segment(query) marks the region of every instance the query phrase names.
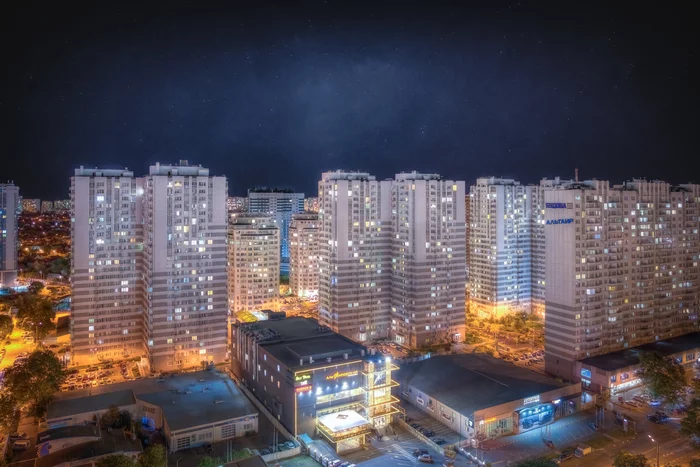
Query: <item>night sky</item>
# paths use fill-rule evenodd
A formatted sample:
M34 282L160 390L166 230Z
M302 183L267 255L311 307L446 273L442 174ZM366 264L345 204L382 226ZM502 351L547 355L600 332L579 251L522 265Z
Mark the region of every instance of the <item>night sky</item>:
M512 176L526 182L559 175L572 178L576 166L582 178L608 179L617 182L634 177L700 182L698 141L697 44L695 16L686 5L662 11L666 4L619 3L612 9L585 2L484 2L480 7L432 1L408 8L399 2L331 1L290 2L227 2L228 7L200 6L198 1L142 6L71 6L71 2L13 2L3 13L7 37L3 42L5 66L0 91L2 159L0 181L15 180L25 197L68 198L69 177L76 166L129 167L139 175L147 172L148 164L186 159L228 176L230 195L242 195L254 185L291 187L313 195L321 171L338 168L364 170L383 178L404 170L430 171L471 183L480 175Z

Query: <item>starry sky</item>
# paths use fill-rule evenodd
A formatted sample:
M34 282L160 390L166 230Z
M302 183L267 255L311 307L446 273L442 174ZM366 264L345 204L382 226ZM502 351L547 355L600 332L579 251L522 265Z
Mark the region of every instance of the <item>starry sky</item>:
M635 177L699 183L697 41L690 6L652 7L626 2L381 2L348 1L222 2L153 2L95 2L89 7L76 2L19 2L3 16L9 40L3 41L5 68L0 89L2 159L0 181L15 180L25 197L68 198L69 178L76 166L127 167L142 175L151 163L185 159L228 177L230 195L243 195L249 187L258 185L287 187L314 194L321 171L341 168L368 171L383 179L406 169L433 172L472 183L479 175L511 176L526 182L554 176L572 177L577 166L581 178L609 179L616 182Z

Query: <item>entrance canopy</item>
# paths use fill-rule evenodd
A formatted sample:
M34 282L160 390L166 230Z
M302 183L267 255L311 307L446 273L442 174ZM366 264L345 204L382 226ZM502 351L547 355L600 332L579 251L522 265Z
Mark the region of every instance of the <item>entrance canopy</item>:
M318 423L322 425L333 434L356 428L362 427L366 425L370 425L370 422L353 410L345 410L343 411L329 414L318 417Z

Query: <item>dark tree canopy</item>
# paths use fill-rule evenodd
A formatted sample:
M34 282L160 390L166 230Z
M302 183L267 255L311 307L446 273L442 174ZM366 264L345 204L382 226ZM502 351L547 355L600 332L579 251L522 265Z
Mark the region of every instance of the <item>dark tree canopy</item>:
M38 339L42 339L52 330L54 326L52 322L56 314L51 301L38 295L24 294L19 297L17 301L18 312L17 315L17 324L20 329L34 333Z
M687 381L683 367L679 365L675 365L665 357L655 352L646 352L641 354L640 360L641 368L641 378L645 385L654 396L664 399L667 403L676 404L680 401L687 385Z

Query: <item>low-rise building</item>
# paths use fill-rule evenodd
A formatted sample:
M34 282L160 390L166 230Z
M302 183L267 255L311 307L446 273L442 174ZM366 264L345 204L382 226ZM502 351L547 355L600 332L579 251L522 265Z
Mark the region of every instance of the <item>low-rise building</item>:
M576 362L577 371L580 376L582 387L604 394L608 394L615 397L621 397L621 394L630 389L641 386L642 382L639 376L640 367L640 356L646 352L656 352L669 359L678 365L682 365L688 369L695 367L700 367L700 333L693 333L644 345L586 359Z
M129 411L134 419L151 428L163 430L170 452L196 446L244 436L258 431L258 412L229 378L211 370L173 375L162 378L150 378L83 390L57 394L57 400L48 406L47 424L51 429L94 422L111 407L116 407L121 411Z
M400 385L400 397L467 438L479 440L526 432L550 424L556 419L576 412L594 403L594 395L582 393L580 384L563 384L553 379L489 356L480 354L469 354L432 357L414 364L404 365L395 376Z
M398 412L396 404L399 400L390 393L395 384L391 375L396 368L389 359L371 354L365 347L318 324L314 319L295 317L282 320L233 325L232 333L232 371L239 379L295 437L305 435L324 437L339 453L360 448L365 442L365 436L375 427L380 427L391 423L393 414Z

